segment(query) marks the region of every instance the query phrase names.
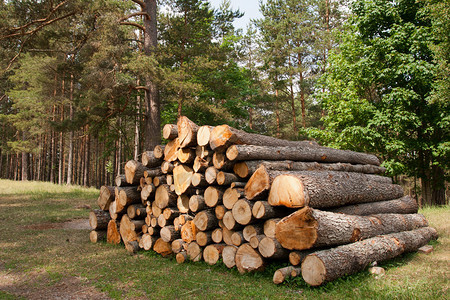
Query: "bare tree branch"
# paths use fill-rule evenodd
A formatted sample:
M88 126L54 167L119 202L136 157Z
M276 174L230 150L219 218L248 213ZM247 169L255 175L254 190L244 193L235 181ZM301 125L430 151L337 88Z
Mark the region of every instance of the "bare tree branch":
M144 2L139 0L130 0L133 2L141 6L141 8L143 11L146 6Z
M142 31L146 31L145 30L144 26L141 25L136 23L130 22L119 22L120 25L127 25L134 26L142 30Z
M130 18L135 16L139 16L141 15L146 17L146 19L150 19L150 17L148 13L144 12L135 12L137 13L133 13L128 15L124 17L119 20L121 22L126 20Z

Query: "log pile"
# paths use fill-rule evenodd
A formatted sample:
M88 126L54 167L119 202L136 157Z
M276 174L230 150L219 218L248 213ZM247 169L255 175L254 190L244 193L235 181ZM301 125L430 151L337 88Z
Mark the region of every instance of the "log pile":
M116 187L102 186L98 200L100 210L92 211L90 217L92 243L105 237L108 243L117 244L123 242L128 252L134 253L140 249L152 250L164 256L175 255L178 263L203 260L212 265L221 260L229 268L236 267L241 273L262 270L272 261L290 262L290 266L276 270L273 281L278 284L287 278L301 275L308 284L315 286L361 270L373 262L392 258L404 252L414 251L437 237L436 231L428 226L427 220L417 213L418 208L414 199L403 195L402 187L392 183L390 178L382 176L385 170L374 155L324 147L310 141L287 141L260 135L246 133L226 125L216 126L199 126L185 117L180 117L177 124L166 124L163 129L163 136L169 142L143 154L141 162L130 160L125 166L124 175L116 177Z

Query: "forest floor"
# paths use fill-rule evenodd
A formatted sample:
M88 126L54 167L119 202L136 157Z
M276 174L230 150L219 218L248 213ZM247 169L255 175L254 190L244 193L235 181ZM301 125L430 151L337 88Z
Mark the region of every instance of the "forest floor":
M283 299L302 298L325 299L445 299L449 295L450 258L450 207L427 208L420 211L439 232L439 240L432 243L434 250L431 254L411 253L380 264L386 271L385 276L377 277L370 274L367 270L342 278L318 288L309 287L300 277L290 280L278 286L272 283L273 272L283 264L271 264L264 272L241 275L234 269L228 269L221 264L210 266L205 263L193 263L177 264L174 258L163 258L151 252L142 251L133 256L128 255L124 248L103 243L93 244L89 242L89 226L87 218L91 208L95 208L99 190L62 186L39 182L16 182L0 179L0 299L178 299L182 298L221 299Z

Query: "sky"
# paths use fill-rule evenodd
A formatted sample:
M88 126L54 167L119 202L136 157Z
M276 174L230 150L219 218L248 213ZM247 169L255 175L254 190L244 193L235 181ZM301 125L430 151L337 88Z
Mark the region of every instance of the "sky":
M245 13L243 17L235 20L234 24L236 28L241 28L245 30L251 18L252 19L263 17L262 16L259 11L259 0L230 0L232 9L239 9L240 11ZM223 0L210 0L212 6L218 9Z

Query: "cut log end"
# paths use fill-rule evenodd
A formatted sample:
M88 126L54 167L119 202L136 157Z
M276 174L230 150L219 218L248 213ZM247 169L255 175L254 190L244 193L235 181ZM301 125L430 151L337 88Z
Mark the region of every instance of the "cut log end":
M325 266L321 259L315 255L310 255L305 258L302 264L301 269L302 267L302 276L305 281L309 284L313 286L319 286L324 283L326 279L326 275L327 271Z
M264 166L260 166L256 171L249 180L245 187L245 195L247 199L252 200L266 191L269 190L271 185L269 176Z
M298 208L303 207L307 205L307 201L305 196L304 187L303 183L297 178L292 176L286 175L280 175L275 178L272 184L270 191L268 200L270 205L275 206L284 206L292 208Z

